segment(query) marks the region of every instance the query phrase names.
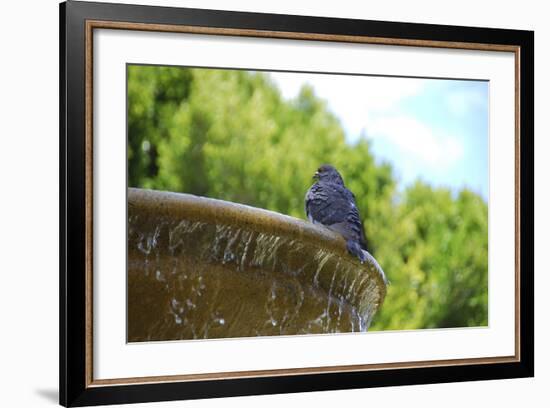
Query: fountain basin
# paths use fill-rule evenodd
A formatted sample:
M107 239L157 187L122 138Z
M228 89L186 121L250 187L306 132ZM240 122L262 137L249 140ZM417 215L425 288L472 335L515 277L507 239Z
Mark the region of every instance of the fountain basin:
M366 331L374 315L383 302L386 292L386 281L383 271L372 256L363 264L347 253L345 242L341 236L321 226L277 213L240 204L190 195L130 188L128 192L128 316L128 342L327 333Z

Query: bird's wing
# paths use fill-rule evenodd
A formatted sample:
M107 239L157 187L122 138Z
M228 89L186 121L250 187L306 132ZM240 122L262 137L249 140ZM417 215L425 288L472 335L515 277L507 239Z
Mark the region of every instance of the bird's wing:
M306 195L306 213L309 219L327 226L343 235L347 239L352 239L359 242L360 246L364 249L366 249L365 235L363 226L355 201L353 194L343 186L332 183L316 183L310 189Z
M367 249L366 238L363 224L357 208L354 201L353 207L348 216L348 222L350 225L350 227L357 238L356 239L359 243L361 248L365 250Z
M338 186L331 183L316 183L311 187L306 196L306 212L309 218L317 222L325 225L329 225L345 221L346 217L346 213L349 205L344 193Z
M360 245L362 249L367 250L366 233L365 235L364 226L357 208L355 195L351 191L346 188L344 188L346 192L348 199L352 204L352 210L350 213L349 221L353 224L358 226L359 228L355 230L355 233L358 234L359 239L358 240Z
M350 199L349 191L343 186L332 183L319 183L315 189L312 188L313 192L309 205L309 208L315 220L325 225L330 225L344 222L349 220L349 216L355 213L358 215L354 200Z

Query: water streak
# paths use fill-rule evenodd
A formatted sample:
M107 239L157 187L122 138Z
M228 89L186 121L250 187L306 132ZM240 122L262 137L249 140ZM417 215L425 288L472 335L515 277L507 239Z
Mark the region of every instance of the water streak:
M362 266L345 252L338 252L324 246L319 242L306 240L282 233L257 229L245 223L241 225L211 221L208 217L198 220L175 215L142 210L137 204L129 207L128 244L128 341L185 339L347 332L366 331L385 294L385 287L380 286L380 271L368 265Z

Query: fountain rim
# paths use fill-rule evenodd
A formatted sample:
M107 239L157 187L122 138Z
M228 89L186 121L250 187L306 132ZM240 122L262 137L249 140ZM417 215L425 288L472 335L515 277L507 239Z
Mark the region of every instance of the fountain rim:
M345 241L341 235L322 226L290 216L276 212L243 204L213 198L198 196L190 194L128 187L127 205L144 210L154 210L155 216L168 215L172 217L176 215L191 221L208 221L241 227L268 234L278 234L305 241L311 244L328 249L338 254L346 261L354 264L359 268L365 268L359 261L347 252ZM382 300L385 296L387 284L383 270L369 252L368 261L379 273L374 275L382 289Z

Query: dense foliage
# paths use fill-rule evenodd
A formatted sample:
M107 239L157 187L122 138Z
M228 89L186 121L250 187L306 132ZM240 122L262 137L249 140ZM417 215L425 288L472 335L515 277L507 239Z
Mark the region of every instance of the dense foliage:
M243 203L305 218L303 200L314 172L321 163L331 163L341 171L348 187L355 193L365 225L369 250L376 257L391 281L385 303L375 318L370 330L388 330L487 325L488 229L487 205L481 197L467 190L456 193L419 182L399 192L391 165L375 160L366 137L351 145L347 143L339 121L309 87L304 87L298 97L290 102L282 98L276 87L265 74L234 70L188 69L171 67L128 66L128 161L130 186L184 192Z

